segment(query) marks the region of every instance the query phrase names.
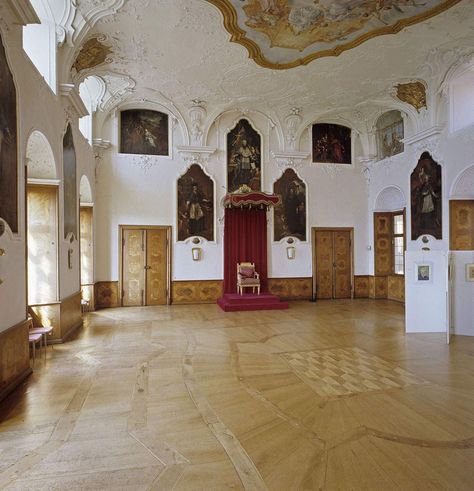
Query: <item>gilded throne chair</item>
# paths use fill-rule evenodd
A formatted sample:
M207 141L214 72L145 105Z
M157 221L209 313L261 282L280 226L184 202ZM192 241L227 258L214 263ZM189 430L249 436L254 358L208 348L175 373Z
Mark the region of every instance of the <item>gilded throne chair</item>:
M237 289L239 294L242 295L244 288L252 288L252 292L255 293L255 288L260 295L260 281L259 274L255 270L255 263L245 262L241 263L237 263Z

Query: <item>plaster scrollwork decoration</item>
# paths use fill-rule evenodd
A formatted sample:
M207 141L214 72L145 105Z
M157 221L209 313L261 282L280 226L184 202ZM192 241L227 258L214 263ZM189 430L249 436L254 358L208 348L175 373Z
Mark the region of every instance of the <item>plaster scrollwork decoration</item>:
M159 164L159 160L157 156L149 155L135 155L132 161L134 165L135 165L141 169L145 175L154 167Z
M203 121L207 114L204 106L204 102L195 98L192 102L193 104L189 111L189 115L191 119L191 130L190 134L191 138L191 145L203 145L203 127L202 129Z
M298 129L302 122L302 118L300 114L302 109L295 107L293 107L288 115L285 120L286 126L286 133L285 137L287 146L290 150L295 150L297 145L296 137Z

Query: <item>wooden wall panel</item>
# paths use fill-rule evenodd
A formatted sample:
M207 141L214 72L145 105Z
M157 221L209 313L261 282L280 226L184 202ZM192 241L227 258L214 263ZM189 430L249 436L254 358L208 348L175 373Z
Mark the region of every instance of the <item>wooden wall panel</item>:
M61 343L76 329L82 325L81 292L77 292L59 302L55 302L50 304L36 305L30 306L37 317L40 324L47 326L53 326L53 330L50 335L49 342L56 343Z
M387 298L387 277L380 277L376 276L375 279L375 294L374 298L378 299L382 299Z
M360 275L354 277L354 297L357 298L369 298L369 276L367 275Z
M61 341L64 341L71 333L82 325L81 293L78 292L61 301L60 310Z
M405 279L403 275L392 275L388 276L387 283L387 299L392 300L403 302L405 301Z
M450 250L474 250L474 200L452 200L449 202L450 206Z
M61 338L60 317L60 302L53 302L55 303L40 305L35 305L31 306L32 310L36 315L39 321L40 325L48 326L52 326L53 330L50 335L49 340L58 342Z
M268 289L270 293L276 295L285 300L307 300L311 299L312 291L312 277L307 278L268 278Z
M29 357L29 346L28 337L29 321L25 321L10 328L0 333L0 401L26 378L31 372Z
M95 305L96 309L111 308L120 306L119 287L117 281L101 281L95 283Z
M376 212L374 215L374 249L375 271L375 275L387 275L392 273L392 213Z
M177 304L192 304L215 303L218 298L222 296L223 282L222 280L188 280L183 281L173 281L172 284L171 293L172 303Z

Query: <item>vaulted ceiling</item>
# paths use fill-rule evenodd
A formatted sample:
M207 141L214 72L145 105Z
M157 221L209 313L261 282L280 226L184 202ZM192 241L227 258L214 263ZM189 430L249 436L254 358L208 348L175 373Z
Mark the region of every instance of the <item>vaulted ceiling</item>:
M70 62L71 77L79 81L92 74L99 76L108 84L102 107L108 108L127 98L139 98L165 100L182 107L189 107L192 100L201 100L214 107L247 106L286 115L292 107L300 107L313 114L360 109L369 101L382 103L393 98L393 85L404 81L439 78L447 65L474 49L474 2L470 0L443 2L439 0L334 0L334 5L351 9L361 5L400 5L413 14L427 14L427 7L452 6L420 22L403 28L397 33L373 37L336 56L323 57L293 68L280 70L263 67L250 57L246 46L231 41L231 35L225 27L222 5L218 8L216 0L109 0L105 3L94 0L77 0L77 8L84 17L89 17L107 3L109 10L105 16L94 16L95 24L73 47L74 55ZM267 0L259 4L306 4L319 2ZM341 44L364 32L360 31L352 35L342 32L338 39ZM227 3L254 4L255 0ZM269 43L263 36L262 47Z

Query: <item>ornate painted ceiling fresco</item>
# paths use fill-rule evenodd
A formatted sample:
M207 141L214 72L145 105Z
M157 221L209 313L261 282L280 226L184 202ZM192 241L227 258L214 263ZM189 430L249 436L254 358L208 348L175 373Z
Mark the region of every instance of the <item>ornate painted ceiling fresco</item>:
M224 17L224 25L232 36L231 40L240 43L248 49L251 58L265 68L284 69L306 64L317 58L337 55L360 44L373 37L398 32L405 27L439 14L461 0L206 0L219 8Z

